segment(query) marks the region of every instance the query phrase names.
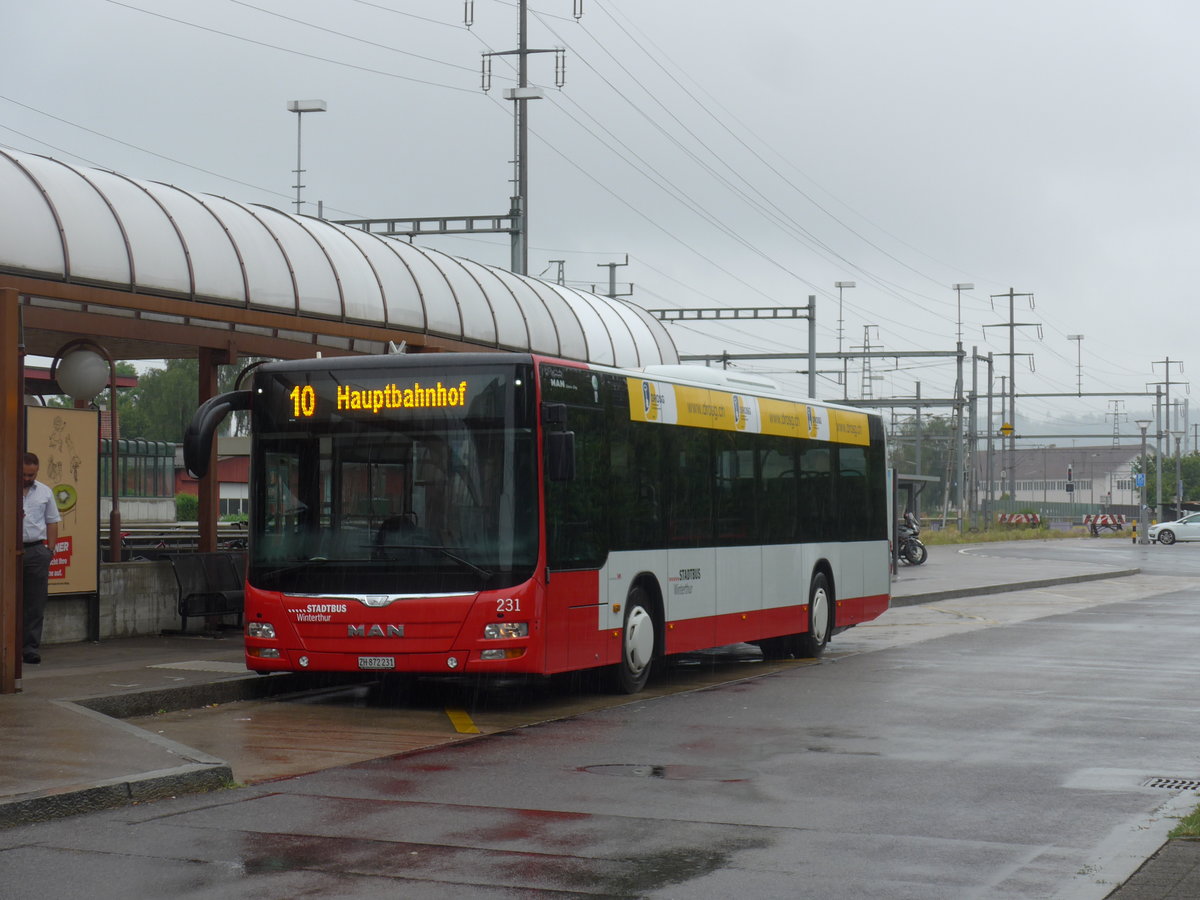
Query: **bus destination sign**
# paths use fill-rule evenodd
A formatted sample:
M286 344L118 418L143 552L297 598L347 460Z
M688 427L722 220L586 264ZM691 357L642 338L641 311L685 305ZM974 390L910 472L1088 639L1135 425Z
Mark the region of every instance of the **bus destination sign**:
M447 386L440 380L432 385L415 381L404 386L393 382L377 387L357 387L337 384L335 396L329 397L321 396L313 385L295 385L287 395L291 416L295 418L309 418L325 416L329 411L321 407L331 402L333 411L340 413L363 413L374 415L394 410L465 408L469 391L468 380Z

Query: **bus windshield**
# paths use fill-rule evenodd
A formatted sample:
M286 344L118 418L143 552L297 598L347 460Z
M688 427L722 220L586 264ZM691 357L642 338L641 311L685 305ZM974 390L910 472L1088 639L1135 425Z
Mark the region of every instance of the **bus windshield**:
M466 593L520 583L530 578L537 560L536 461L531 398L533 381L516 370L466 371L452 377L393 366L387 369L264 372L256 378L255 435L251 482L259 486L252 512L248 581L255 588L293 593L337 595ZM442 400L412 401L411 394L427 384L442 390ZM395 391L397 403L371 400ZM442 383L455 385L448 396Z

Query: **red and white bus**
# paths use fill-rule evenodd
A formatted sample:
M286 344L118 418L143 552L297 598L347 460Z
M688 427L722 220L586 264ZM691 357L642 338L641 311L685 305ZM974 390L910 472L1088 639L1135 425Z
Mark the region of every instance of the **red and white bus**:
M883 425L877 415L788 396L768 381L689 365L622 370L522 354L467 353L398 355L276 362L255 369L251 389L215 397L198 410L184 445L188 469L202 475L216 423L231 409L249 409L252 435L251 501L245 611L247 664L251 670L422 673L554 673L609 666L617 689L633 693L644 687L655 658L741 642L756 643L768 657L818 656L834 633L879 616L889 605L888 489Z

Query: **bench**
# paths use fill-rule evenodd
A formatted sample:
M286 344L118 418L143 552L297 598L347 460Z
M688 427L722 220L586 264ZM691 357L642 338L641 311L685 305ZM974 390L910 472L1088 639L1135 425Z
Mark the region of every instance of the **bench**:
M244 553L235 551L217 551L171 554L167 557L171 563L179 589L178 612L181 618L181 632L186 631L188 618L199 617L205 618L237 614L239 627L242 620L244 597Z

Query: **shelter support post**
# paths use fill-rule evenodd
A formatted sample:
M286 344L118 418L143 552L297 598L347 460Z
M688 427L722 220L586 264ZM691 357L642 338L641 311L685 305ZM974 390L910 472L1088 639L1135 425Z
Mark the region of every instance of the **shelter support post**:
M217 441L214 440L210 453L208 472L198 483L198 551L211 552L216 550L217 528L219 513L219 476L217 460ZM198 364L199 376L198 405L216 395L218 391L218 366L224 359L224 352L202 347L199 350Z
M21 455L24 451L23 407L24 403L23 353L19 314L19 294L15 290L3 289L0 293L0 433L19 437L13 440L0 441L0 511L7 510L0 515L0 547L4 548L0 560L0 623L2 630L0 641L0 694L15 693L19 676L23 626L20 619L21 563L21 528L22 508Z

